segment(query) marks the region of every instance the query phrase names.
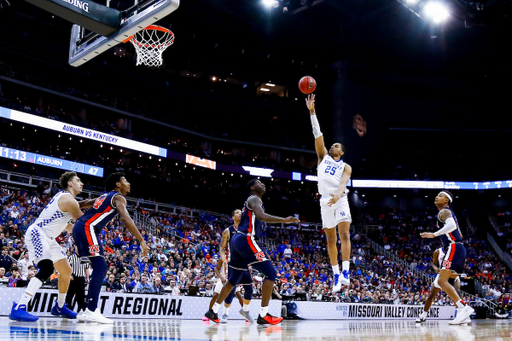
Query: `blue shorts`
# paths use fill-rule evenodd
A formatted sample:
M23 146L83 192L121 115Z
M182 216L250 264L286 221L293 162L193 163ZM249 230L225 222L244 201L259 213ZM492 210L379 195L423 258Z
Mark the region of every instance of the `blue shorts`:
M248 265L261 262L268 260L265 254L255 241L253 236L240 233L237 233L233 235L230 243L231 247L231 259L229 263L229 267L239 270L248 270Z
M464 266L467 254L465 246L461 243L453 243L445 247L445 255L442 261L441 269L447 270L451 270L459 274L464 273Z
M252 285L252 278L250 270L245 270L242 275L237 285ZM233 270L232 269L229 265L228 267L228 279L231 278ZM236 287L233 288L233 294L236 289Z
M78 220L75 224L73 228L73 238L77 246L78 252L79 257L85 257L104 256L104 251L97 232L92 228L88 228L86 221Z

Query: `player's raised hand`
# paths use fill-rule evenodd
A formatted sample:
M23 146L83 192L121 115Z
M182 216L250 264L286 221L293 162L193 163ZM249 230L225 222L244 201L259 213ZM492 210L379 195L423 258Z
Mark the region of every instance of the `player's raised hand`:
M428 232L422 232L424 233L420 233L420 236L423 238L435 238L435 237L434 233Z
M330 195L331 197L327 204L328 206L332 206L333 205L340 199L340 196L336 194L332 193Z
M311 94L307 96L306 100L306 104L307 108L311 111L314 111L315 109L315 94Z
M298 223L301 221L297 218L292 216L288 216L290 217L285 218L284 223Z

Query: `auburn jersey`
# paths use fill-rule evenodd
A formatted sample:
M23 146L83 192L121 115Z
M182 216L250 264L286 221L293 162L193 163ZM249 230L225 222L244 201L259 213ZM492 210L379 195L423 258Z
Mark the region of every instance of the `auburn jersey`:
M248 202L252 195L246 201L243 208L240 223L238 227L239 232L253 236L260 237L262 233L263 225L264 223L256 219L254 212L248 207ZM261 207L264 211L263 205Z
M78 221L84 221L86 229L93 230L98 234L118 213L113 201L114 197L122 194L117 191L112 191L102 195L96 199L92 207L86 211L84 215Z
M456 224L456 229L446 234L440 235L441 240L443 244L443 248L453 243L462 242L463 240L463 236L460 230L458 222L455 215L453 211L450 207L446 207L443 209L448 209L452 214L452 216ZM438 215L437 221L437 225L439 229L443 228L446 224L440 220Z

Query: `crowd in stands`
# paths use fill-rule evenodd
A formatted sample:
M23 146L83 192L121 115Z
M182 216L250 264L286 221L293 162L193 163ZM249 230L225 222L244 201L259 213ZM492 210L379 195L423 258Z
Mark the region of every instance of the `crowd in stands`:
M375 221L383 227L371 237L395 250L398 256L409 261L409 266L402 265L373 250L364 235L352 234L351 284L336 295L332 295L332 273L329 263L324 232L320 230L289 226L284 228L267 226L260 242L275 264L278 275L274 292L274 298L304 297L309 300L324 301L404 304L422 304L428 295L433 277L426 279L415 276L411 268L430 271L428 264L435 246L418 238L420 230L429 228L429 215L393 210L380 215ZM228 216L216 217L205 211L195 218L190 218L185 214L157 213L138 208L139 212L152 221L152 228L140 227L150 249L149 257L140 260L140 247L134 237L124 230L121 222L116 218L100 233L109 269L104 284L107 291L124 291L142 293L166 293L176 295L187 294L189 287L199 287L199 295L212 296L216 278L213 270L219 259L219 244L222 231L232 223ZM22 190L14 191L3 186L1 190L0 237L3 257L0 257L0 279L9 278L8 285L14 286L12 277L27 280L38 270L26 260L23 232L37 216L51 196L34 190ZM466 273L482 280L489 290L484 298L476 296L476 300L489 300L507 305L510 298L510 278L503 266L492 257L492 253L479 241L468 237L469 252ZM58 240L69 255L74 252L72 237L64 234ZM260 297L262 277L254 272L254 297ZM451 304L444 292L436 298L434 304L441 305ZM470 302L471 297L463 297Z

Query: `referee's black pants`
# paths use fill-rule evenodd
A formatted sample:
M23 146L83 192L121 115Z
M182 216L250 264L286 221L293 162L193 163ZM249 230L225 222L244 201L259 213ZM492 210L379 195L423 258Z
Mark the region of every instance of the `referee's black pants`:
M73 281L71 279L66 298L66 303L71 310L73 299L74 298L77 304L76 312L78 312L85 309L85 278L81 277L73 276Z

